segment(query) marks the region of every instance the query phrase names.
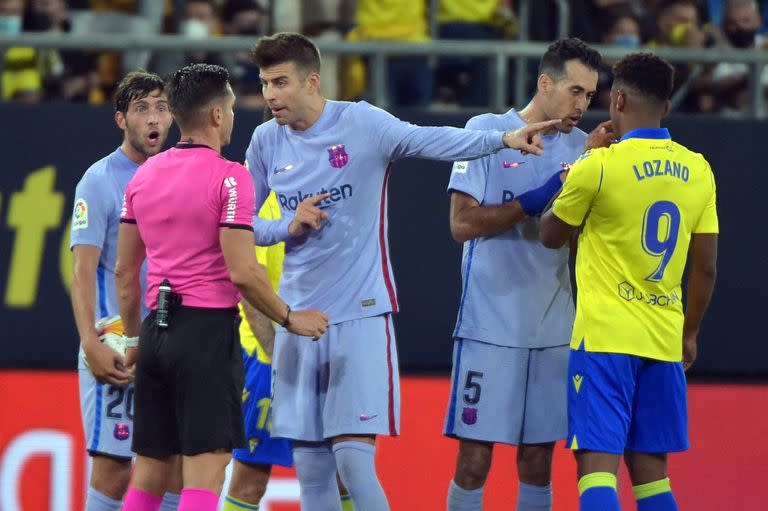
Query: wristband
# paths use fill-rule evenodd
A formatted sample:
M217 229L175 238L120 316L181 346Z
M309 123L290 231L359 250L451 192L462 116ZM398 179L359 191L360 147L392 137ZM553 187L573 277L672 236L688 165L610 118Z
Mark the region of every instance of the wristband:
M291 308L290 306L286 304L287 310L286 316L284 321L281 324L282 327L288 327L290 324L290 318Z
M128 348L138 348L139 346L139 338L140 337L137 336L133 337L124 337L124 343L127 349Z
M526 215L529 216L535 216L540 215L546 206L554 196L561 189L562 185L560 177L562 171L559 171L549 178L545 184L538 188L533 189L519 195L517 199Z

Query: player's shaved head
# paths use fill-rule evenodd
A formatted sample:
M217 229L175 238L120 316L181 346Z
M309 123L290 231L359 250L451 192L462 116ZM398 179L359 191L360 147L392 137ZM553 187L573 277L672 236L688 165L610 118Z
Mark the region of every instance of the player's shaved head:
M614 78L613 89L627 90L636 96L654 104L662 105L670 99L673 90L674 78L674 67L664 59L651 53L634 53L626 56L616 63L613 68Z
M224 102L230 93L229 78L229 72L224 67L208 64L193 64L180 69L171 75L167 82L168 101L173 114L182 129L194 129L204 127L208 108L213 102Z
M578 38L568 38L559 40L550 45L548 49L541 59L539 67L539 75L546 74L555 82L562 78L566 75L566 62L573 60L577 60L591 70L598 71L601 60L599 52L588 46Z
M270 36L261 38L252 51L252 57L257 66L262 69L285 63L293 62L297 68L306 74L313 73L320 73L321 63L319 51L314 43L307 37L297 33L283 32Z
M148 72L144 70L139 70L128 73L118 84L114 95L113 102L116 111L126 114L132 102L146 97L155 91L164 92L165 85L163 79L155 73Z

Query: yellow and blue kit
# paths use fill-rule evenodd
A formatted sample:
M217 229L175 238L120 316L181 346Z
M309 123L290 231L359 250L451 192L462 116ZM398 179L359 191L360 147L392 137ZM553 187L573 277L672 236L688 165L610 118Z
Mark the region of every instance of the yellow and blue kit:
M683 315L681 281L692 233L718 233L715 180L708 162L700 155L672 141L666 129L648 128L629 132L616 144L584 153L573 166L553 207L554 214L569 225L580 227L576 268L578 292L576 316L571 338L568 447L618 453L628 450L643 452L670 452L688 449L685 378L681 363Z
M232 454L235 459L242 462L259 464L278 465L289 467L293 465L291 440L270 438L271 392L271 381L272 375L271 360L255 336L246 320L242 305L240 305L241 322L239 331L242 348L246 379L243 394L243 407L246 437L248 444L247 448L236 449ZM258 262L266 267L268 279L273 288L277 291L282 271L284 252L284 242L267 247L256 247L256 254ZM258 213L261 218L271 220L280 218L280 210L274 193L271 193Z

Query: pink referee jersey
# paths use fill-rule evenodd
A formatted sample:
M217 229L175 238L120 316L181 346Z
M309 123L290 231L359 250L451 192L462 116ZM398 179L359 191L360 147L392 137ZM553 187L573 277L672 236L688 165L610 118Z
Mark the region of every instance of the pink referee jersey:
M229 161L207 146L192 144L178 144L177 146L148 159L138 170L126 189L123 208L121 212L121 222L136 224L146 248L148 263L146 302L150 309L156 309L158 288L163 279L168 279L174 291L181 294L183 306L210 308L235 308L241 298L237 288L231 283L219 241L219 227L226 227L252 230L255 204L255 194L251 175L241 164Z

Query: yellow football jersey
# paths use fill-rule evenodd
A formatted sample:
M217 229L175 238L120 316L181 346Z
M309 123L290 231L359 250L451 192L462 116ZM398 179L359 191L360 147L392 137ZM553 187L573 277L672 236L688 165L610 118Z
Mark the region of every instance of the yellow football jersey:
M282 272L284 256L284 242L267 247L255 246L257 261L266 267L267 277L273 288L277 292ZM251 357L256 350L258 360L267 364L271 363L271 359L265 352L252 331L245 317L242 305L239 305L241 319L242 319L239 331L242 346ZM271 192L259 212L259 217L268 220L281 219L280 210L275 193Z
M672 141L666 128L633 130L612 146L587 152L573 165L553 209L555 215L572 226L580 226L576 265L578 291L576 316L570 346L575 349L583 342L585 351L631 354L664 361L680 361L682 357L682 338L683 316L681 281L692 233L718 233L714 174L705 158Z

